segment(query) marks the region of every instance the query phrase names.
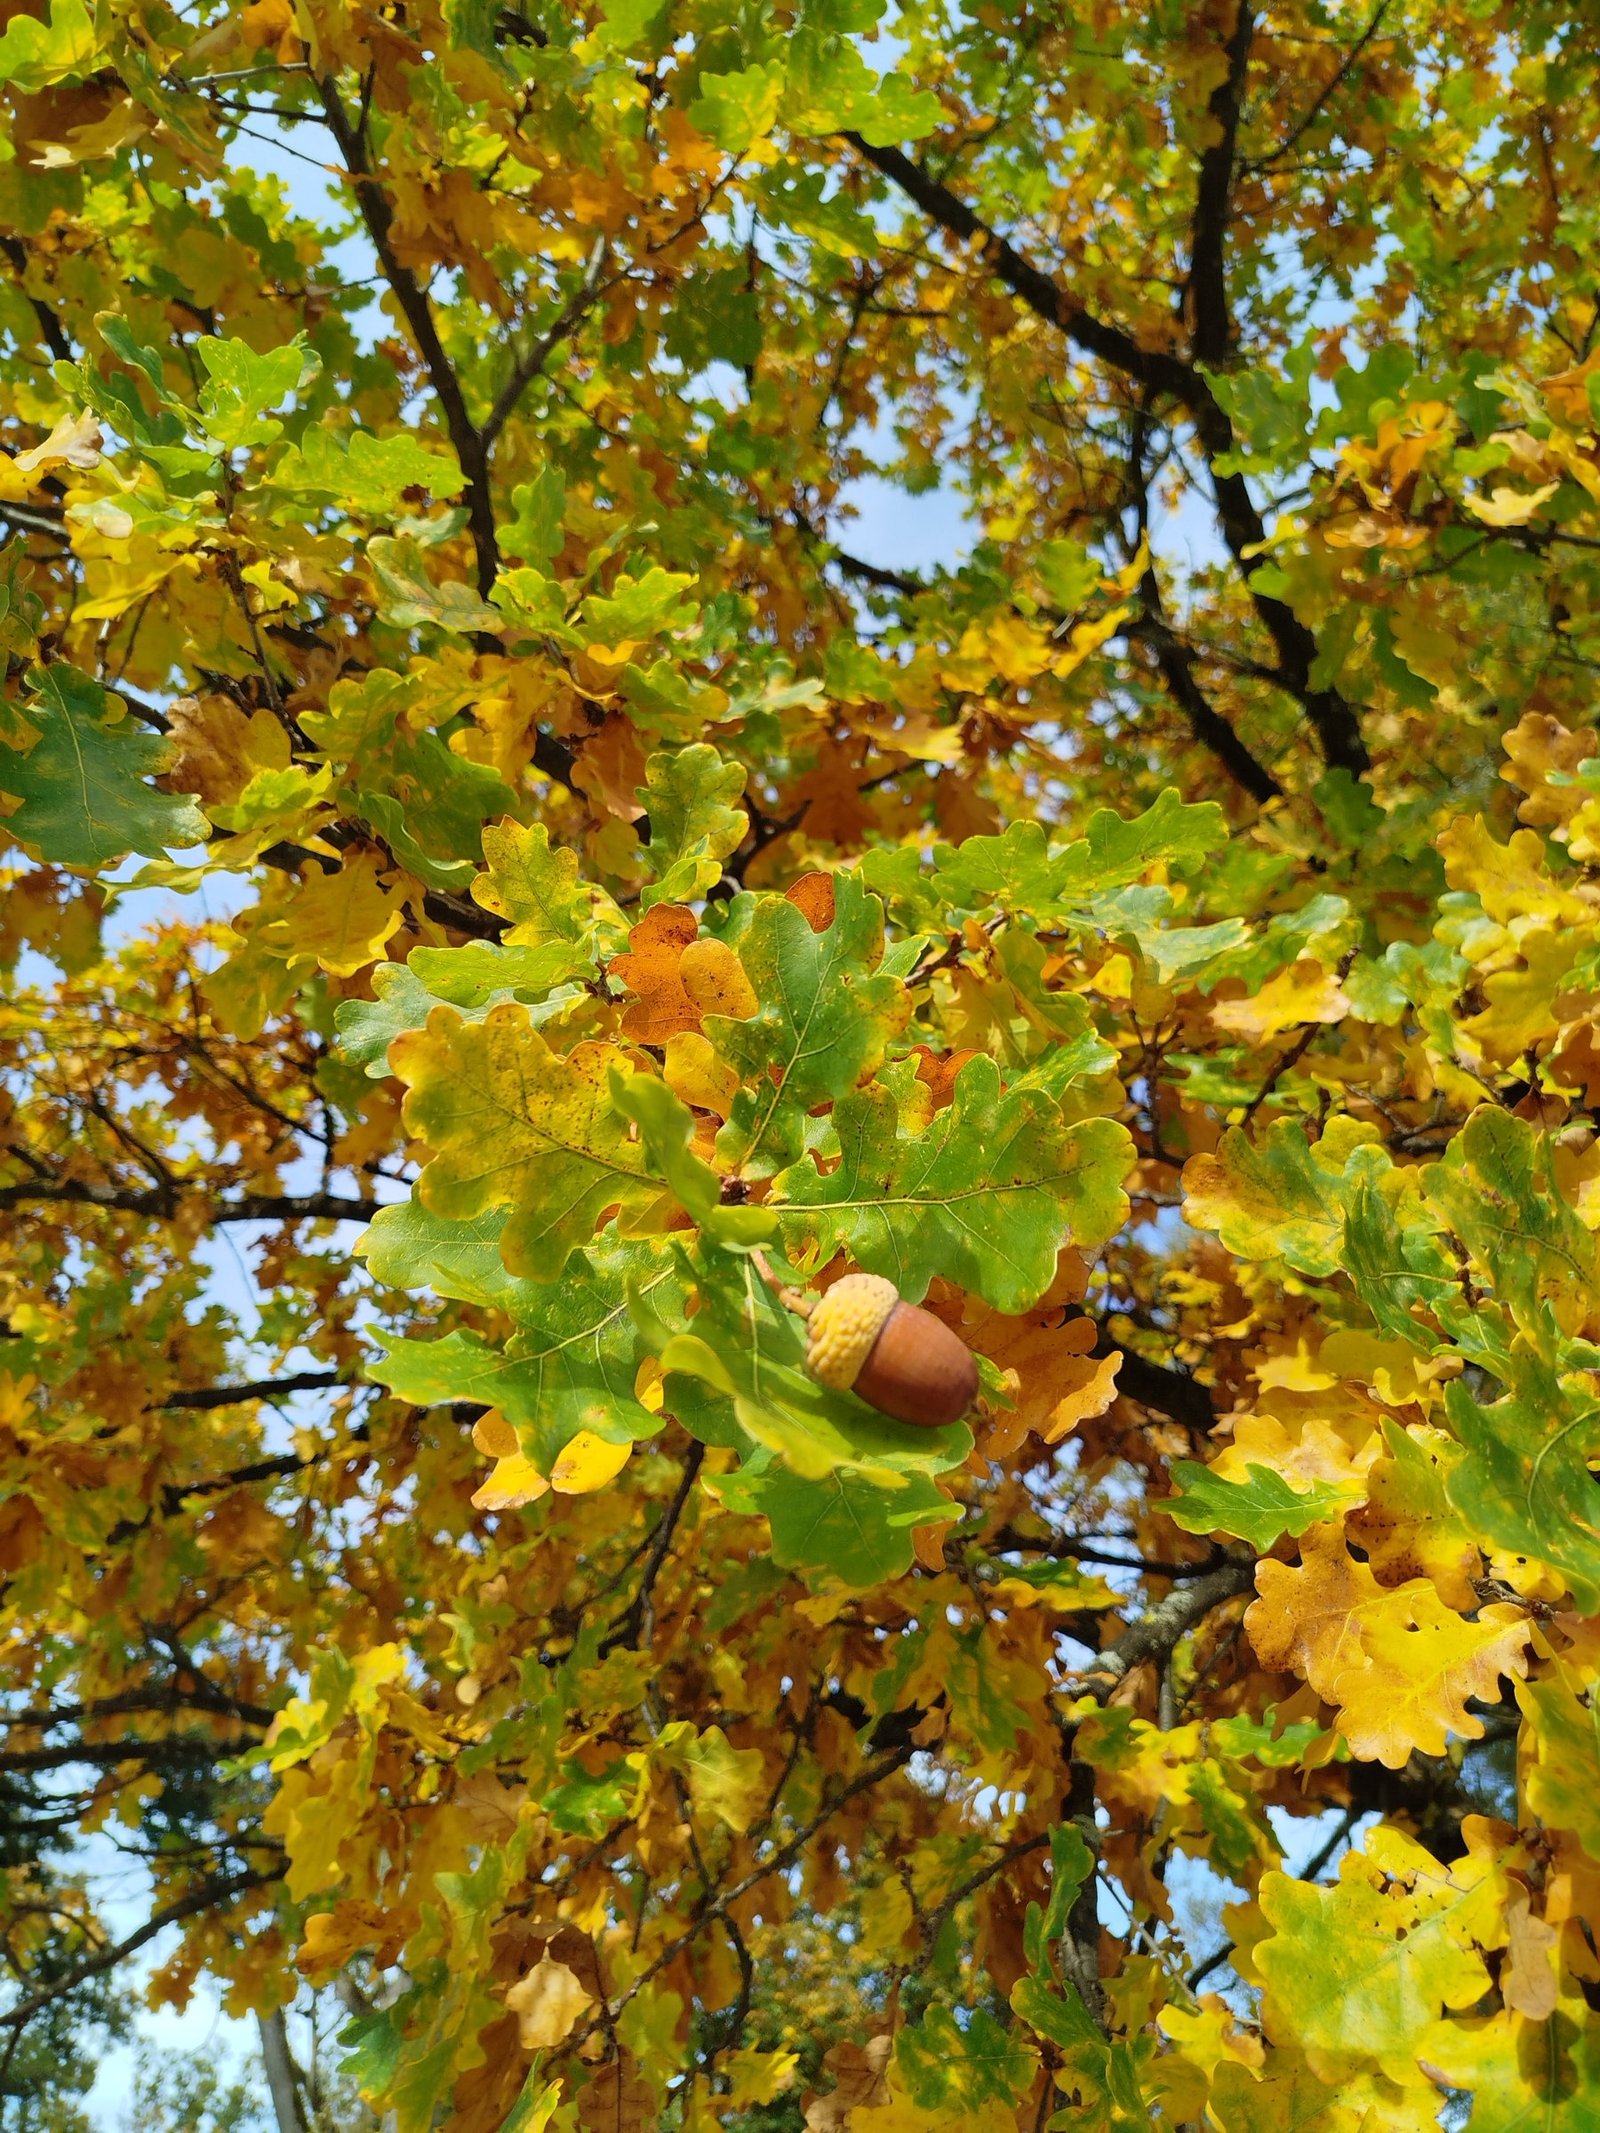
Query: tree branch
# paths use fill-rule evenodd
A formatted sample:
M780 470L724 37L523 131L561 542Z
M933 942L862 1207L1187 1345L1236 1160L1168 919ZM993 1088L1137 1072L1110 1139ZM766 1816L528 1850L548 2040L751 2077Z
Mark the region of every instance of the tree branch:
M458 376L444 348L428 295L397 255L392 240L393 212L381 183L372 169L363 132L351 123L333 78L323 76L316 85L326 120L352 181L357 206L381 266L425 367L466 482L469 527L475 547L478 595L486 599L498 575L499 555L483 440L469 415Z
M248 1870L224 1879L213 1879L157 1911L140 1927L116 1943L102 1949L42 1991L0 2015L0 2028L14 2032L8 2062L24 2027L39 2014L89 1979L111 1969L173 1924L260 1887L271 1886L281 1878L279 1874Z
M1232 1557L1202 1578L1181 1586L1133 1624L1086 1669L1088 1691L1103 1703L1134 1667L1147 1661L1159 1663L1169 1657L1183 1637L1219 1605L1253 1588L1256 1563L1254 1557Z
M72 1742L53 1747L0 1752L0 1772L8 1774L36 1773L84 1764L108 1769L132 1762L154 1767L165 1765L208 1764L235 1757L259 1745L255 1736L218 1740L196 1735L180 1735L156 1740L127 1739L105 1743Z
M44 340L56 360L70 361L75 353L73 344L54 308L43 299L29 294L25 286L28 263L27 247L20 237L8 234L0 237L0 249L14 268L19 284L36 317Z
M33 1203L82 1205L163 1220L174 1219L166 1195L154 1188L136 1189L94 1185L80 1180L40 1178L0 1188L0 1211ZM380 1209L380 1202L334 1193L315 1193L303 1195L247 1194L215 1205L208 1215L212 1225L279 1220L370 1221Z
M598 1655L602 1659L621 1646L636 1647L649 1631L653 1589L668 1556L674 1535L704 1458L705 1446L696 1439L692 1442L676 1492L658 1524L641 1576L639 1587L627 1609L599 1644Z
M1078 345L1133 381L1188 404L1196 393L1205 393L1203 382L1181 358L1144 348L1122 329L1090 314L1079 300L986 223L944 183L931 175L898 148L868 144L859 134L846 131L842 137L865 159L893 181L934 222L964 242L980 246L985 265L1037 315L1066 334Z
M934 178L899 149L874 147L848 132L842 137L952 236L980 246L986 266L1038 316L1122 375L1150 391L1176 400L1190 416L1212 480L1219 525L1259 617L1272 637L1279 658L1275 681L1303 706L1327 762L1359 776L1371 765L1353 710L1335 690L1313 687L1310 676L1318 652L1314 637L1289 606L1251 583L1254 558L1265 542L1265 528L1241 473L1221 473L1218 466L1237 446L1230 420L1199 368L1173 355L1145 349L1123 330L1089 314L1074 296L986 224L943 182Z
M150 1406L146 1412L179 1409L207 1410L283 1396L295 1392L329 1388L354 1382L347 1373L336 1371L306 1371L238 1386L205 1387L174 1393Z
M1145 611L1141 619L1129 625L1129 633L1142 639L1149 648L1167 691L1187 721L1196 740L1209 750L1247 793L1260 804L1281 796L1283 789L1276 777L1258 760L1226 718L1214 708L1195 674L1193 653L1165 621L1154 567L1146 571L1141 588Z

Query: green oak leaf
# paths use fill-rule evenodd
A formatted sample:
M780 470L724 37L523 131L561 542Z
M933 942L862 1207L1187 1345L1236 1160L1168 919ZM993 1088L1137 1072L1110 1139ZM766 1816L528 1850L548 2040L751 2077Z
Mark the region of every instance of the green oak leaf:
M771 132L777 116L784 74L780 66L757 64L732 73L700 76L699 95L688 111L691 124L727 154L743 156L754 143Z
M74 667L59 663L29 668L24 714L39 736L25 755L0 747L0 792L21 802L4 820L0 835L35 848L47 862L84 870L106 867L131 852L150 858L205 842L209 827L191 798L161 792L148 782L170 762L173 750L163 738L128 723L119 700Z
M1079 1890L1093 1872L1095 1859L1081 1831L1070 1821L1055 1827L1050 1834L1051 1876L1049 1900L1043 1908L1031 1901L1027 1907L1024 1934L1024 1953L1034 1977L1045 1983L1053 1982L1053 1953Z
M1265 1987L1268 2034L1352 2071L1374 2062L1396 2082L1414 2082L1423 2044L1442 2009L1466 2010L1486 1993L1491 1982L1480 1950L1500 1944L1500 1899L1493 1876L1457 1882L1421 1846L1389 1828L1367 1838L1368 1852L1346 1853L1336 1885L1322 1888L1273 1871L1262 1880L1259 1903L1274 1932L1253 1951Z
M473 899L483 908L510 923L505 942L513 946L535 946L554 941L569 942L593 962L603 962L625 945L628 923L605 890L581 880L578 852L552 843L546 823L527 826L508 820L482 830L482 846L487 868L472 884Z
M367 542L365 552L379 591L379 610L384 620L400 630L428 625L462 637L479 631L498 632L506 627L506 619L499 609L486 604L465 584L455 579L436 584L428 576L419 547L411 540L381 536Z
M90 70L99 47L99 34L83 0L51 0L47 24L22 11L10 17L0 40L0 81L20 95L32 95L53 83Z
M973 2009L965 2023L959 2025L948 2008L931 2006L919 2024L902 2029L896 2043L896 2062L909 2095L922 2109L977 2110L989 2102L1017 2104L1032 2086L1038 2070L1038 2057L982 2008Z
M282 424L268 413L317 378L322 361L299 337L283 346L260 354L242 340L203 336L194 345L208 377L199 394L199 412L206 434L226 451L256 448L272 442L282 433Z
M541 1473L549 1473L561 1450L581 1429L618 1444L657 1433L662 1417L639 1403L633 1391L639 1365L648 1352L628 1308L629 1289L652 1297L656 1310L680 1315L688 1283L678 1256L660 1242L609 1237L570 1257L559 1282L540 1286L536 1297L519 1297L518 1329L500 1349L471 1332L457 1330L438 1340L386 1339L382 1356L367 1365L367 1375L418 1406L465 1399L498 1408L517 1433L522 1451Z
M1446 1475L1446 1495L1477 1537L1507 1551L1534 1556L1563 1574L1578 1608L1588 1614L1600 1609L1600 1488L1590 1463L1600 1457L1600 1400L1595 1395L1593 1367L1600 1359L1591 1348L1584 1373L1561 1375L1546 1361L1521 1347L1501 1365L1507 1389L1499 1399L1479 1401L1465 1382L1457 1379L1445 1388L1445 1410L1450 1429L1466 1454Z
M1565 1331L1576 1331L1587 1315L1596 1291L1596 1244L1559 1189L1554 1172L1552 1144L1547 1134L1491 1103L1475 1110L1444 1156L1426 1173L1425 1194L1467 1249L1478 1274L1510 1312L1519 1329L1537 1339L1547 1307Z
M1182 1491L1160 1503L1159 1509L1185 1531L1198 1534L1224 1532L1244 1539L1261 1554L1286 1534L1295 1537L1359 1498L1359 1490L1330 1483L1314 1483L1308 1491L1296 1490L1275 1470L1253 1462L1247 1466L1248 1481L1235 1482L1196 1462L1180 1461L1171 1470Z
M300 441L279 455L265 483L292 494L331 498L345 510L369 519L391 517L402 508L406 489L421 488L437 499L456 496L465 483L454 451L429 447L407 428L383 436L359 428L340 433L319 424L309 427Z
M650 840L645 853L656 879L640 893L643 909L663 900L686 904L699 900L721 877L723 861L739 846L749 825L745 812L730 804L744 791L746 772L738 763L728 763L708 744L696 744L674 750L658 750L648 758L646 784L637 791L649 819Z
M608 594L590 593L581 604L586 640L612 647L624 642L646 640L656 635L687 627L695 621L697 610L686 598L697 579L691 574L674 573L653 564L641 577L619 576Z
M643 1153L611 1099L608 1075L617 1053L611 1045L585 1040L564 1056L551 1049L520 1002L500 1002L475 1024L449 1006L435 1007L424 1030L404 1032L390 1044L390 1066L409 1087L404 1112L408 1129L433 1151L415 1187L426 1207L456 1220L502 1204L512 1209L502 1240L508 1266L534 1279L555 1280L573 1250L589 1241L606 1209L641 1210L659 1195L659 1187L643 1171Z
M1460 1294L1460 1270L1439 1235L1439 1223L1411 1184L1399 1197L1389 1191L1386 1177L1381 1190L1378 1172L1356 1176L1347 1200L1339 1258L1382 1333L1432 1354L1445 1344L1424 1313L1436 1315Z
M402 729L388 737L363 771L359 806L387 837L397 829L411 847L435 862L465 862L473 867L480 859L484 823L513 811L517 797L494 770L456 754L434 733L408 734ZM390 802L384 821L370 810L374 797Z
M563 942L528 949L489 943L470 943L457 948L413 950L406 964L380 963L371 972L373 1000L344 1000L335 1009L334 1020L343 1053L375 1080L388 1076L388 1047L402 1032L424 1028L431 1009L443 1002L458 1007L467 1021L480 1021L492 1006L509 998L526 1002L532 1024L539 1027L590 997L581 986L561 982L583 969L583 959Z
M1216 1230L1229 1250L1250 1261L1281 1259L1304 1274L1328 1275L1341 1265L1344 1200L1361 1176L1375 1178L1391 1169L1386 1152L1376 1146L1377 1128L1337 1117L1317 1143L1308 1143L1298 1120L1280 1119L1254 1141L1239 1128L1226 1132L1215 1155L1192 1158L1184 1173L1185 1219L1195 1228Z
M1051 853L1043 825L1030 818L1013 823L999 835L973 835L956 847L942 845L935 848L932 887L946 909L976 911L990 901L1026 917L1054 910L1061 890L1060 853Z
M693 1114L662 1080L646 1074L624 1075L613 1069L611 1094L614 1104L638 1129L650 1168L662 1179L702 1232L730 1245L760 1243L772 1237L778 1229L778 1215L767 1206L723 1205L720 1175L692 1151Z
M912 1529L917 1525L940 1522L960 1514L925 1474L905 1474L891 1491L859 1470L842 1468L814 1479L799 1475L764 1450L711 1485L729 1510L766 1517L771 1530L774 1560L782 1566L826 1575L851 1588L864 1589L904 1575L913 1561Z
M429 1291L442 1298L505 1311L520 1322L526 1314L536 1319L548 1294L547 1286L510 1273L504 1262L500 1244L507 1217L504 1208L492 1208L464 1220L449 1220L432 1212L414 1196L381 1209L355 1246L376 1281L405 1293Z
M909 1018L910 1000L901 981L876 970L883 944L882 905L849 873L836 877L834 918L827 930L815 934L800 908L783 897L770 895L738 900L744 906L726 937L735 946L761 1006L746 1020L707 1016L704 1034L742 1079L716 1150L728 1169L762 1177L797 1159L803 1145L806 1115L814 1106L843 1095L880 1067L889 1040Z
M1128 1208L1120 1183L1134 1156L1124 1127L1108 1118L1068 1123L1051 1097L1030 1088L1003 1090L995 1062L980 1056L967 1062L956 1078L953 1101L928 1118L911 1062L903 1062L836 1102L825 1168L811 1154L773 1180L787 1248L820 1265L844 1249L861 1267L891 1279L909 1301L921 1299L936 1274L957 1282L1003 1312L1023 1312L1050 1286L1060 1249L1070 1240L1091 1251L1117 1230Z

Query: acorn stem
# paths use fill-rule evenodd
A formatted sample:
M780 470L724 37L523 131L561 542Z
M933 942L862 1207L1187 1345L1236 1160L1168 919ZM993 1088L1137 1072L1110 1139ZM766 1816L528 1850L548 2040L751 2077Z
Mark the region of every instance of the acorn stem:
M760 1276L773 1291L780 1303L803 1319L809 1319L819 1299L806 1292L796 1289L779 1276L759 1249L753 1249L750 1256Z

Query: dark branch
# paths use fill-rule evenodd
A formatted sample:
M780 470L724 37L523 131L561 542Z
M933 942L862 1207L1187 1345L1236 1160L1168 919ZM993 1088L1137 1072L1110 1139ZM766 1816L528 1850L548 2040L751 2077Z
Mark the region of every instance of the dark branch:
M319 80L318 92L329 127L352 180L357 205L380 264L425 367L466 482L469 528L474 542L479 597L486 597L498 575L499 557L484 443L469 415L458 376L444 348L428 295L397 255L392 241L393 211L368 156L364 134L351 121L332 77Z
M647 1636L650 1626L653 1589L667 1558L676 1529L685 1508L704 1457L705 1446L697 1440L692 1443L676 1490L655 1532L636 1593L625 1612L601 1642L598 1654L602 1659L619 1646L637 1647Z
M74 1742L28 1750L0 1751L0 1772L11 1774L32 1773L83 1765L109 1769L137 1762L151 1768L215 1763L238 1756L258 1745L255 1735L218 1740L206 1736L181 1735L163 1739L128 1739L104 1743Z
M1318 653L1315 638L1289 606L1252 583L1255 558L1265 540L1265 529L1242 474L1218 471L1237 445L1231 422L1200 369L1178 357L1142 348L1127 332L1088 313L1075 297L986 224L950 189L897 149L872 147L855 134L843 137L945 230L965 242L980 245L988 269L1042 319L1147 391L1176 400L1190 416L1211 476L1220 528L1261 621L1272 637L1279 660L1274 680L1303 706L1327 762L1359 776L1371 764L1352 708L1336 691L1312 686L1311 672Z
M0 1211L32 1203L83 1205L163 1220L173 1219L173 1209L167 1194L155 1188L134 1189L96 1185L73 1179L34 1179L0 1188ZM335 1193L315 1193L303 1195L248 1194L214 1205L208 1216L212 1225L278 1220L371 1221L382 1203Z
M164 1931L167 1927L200 1912L220 1906L253 1889L270 1886L280 1878L279 1874L250 1870L226 1878L214 1879L156 1911L143 1925L118 1942L100 1950L50 1986L0 2015L0 2028L11 2030L16 2037L36 2016L89 1979L110 1970Z
M187 1409L207 1410L259 1400L269 1400L300 1391L324 1389L352 1382L347 1373L336 1371L306 1371L246 1385L207 1387L177 1392L152 1405L152 1410Z

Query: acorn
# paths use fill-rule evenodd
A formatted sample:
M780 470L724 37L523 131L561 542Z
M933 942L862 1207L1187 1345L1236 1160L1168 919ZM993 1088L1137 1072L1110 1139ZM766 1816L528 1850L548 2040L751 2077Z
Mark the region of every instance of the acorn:
M931 1313L903 1301L892 1281L859 1271L839 1279L818 1300L808 1318L806 1368L819 1383L834 1391L851 1391L881 1413L905 1423L935 1428L961 1420L977 1396L979 1380L976 1360L957 1334Z

